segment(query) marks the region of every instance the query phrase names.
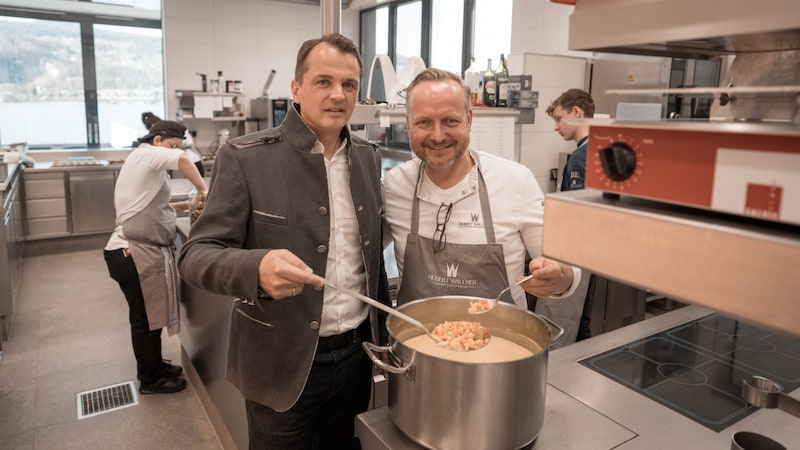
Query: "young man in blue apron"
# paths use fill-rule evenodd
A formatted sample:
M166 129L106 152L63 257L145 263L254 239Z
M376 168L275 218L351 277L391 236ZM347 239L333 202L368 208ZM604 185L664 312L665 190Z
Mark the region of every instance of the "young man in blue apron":
M528 267L534 278L511 290L511 298L500 299L526 309L524 290L539 297L565 296L571 294L580 279L580 270L541 256L544 195L530 170L520 164L489 154L469 149L472 114L469 89L456 74L437 69L426 69L407 88L407 124L410 146L417 157L389 171L384 179L386 222L391 230L401 280L398 295L399 304L422 298L441 295L463 295L492 298L523 275L526 255L533 257Z

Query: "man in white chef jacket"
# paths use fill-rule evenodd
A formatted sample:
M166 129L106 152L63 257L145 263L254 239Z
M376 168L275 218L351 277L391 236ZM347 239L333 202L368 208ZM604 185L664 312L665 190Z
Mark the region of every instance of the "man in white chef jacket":
M523 290L539 297L565 296L571 294L580 279L580 269L541 256L544 195L529 169L522 165L493 155L469 149L472 114L469 89L454 73L432 68L421 72L407 88L407 126L410 144L416 158L390 170L384 178L386 223L391 231L401 280L397 299L400 304L417 299L440 295L464 295L491 298L524 275L526 254L533 257L528 268L534 278L511 290L511 298L501 298L525 309L527 304Z

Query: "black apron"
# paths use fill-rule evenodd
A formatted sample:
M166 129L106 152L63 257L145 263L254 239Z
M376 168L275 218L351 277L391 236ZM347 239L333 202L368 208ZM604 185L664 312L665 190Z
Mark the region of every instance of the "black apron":
M459 295L489 298L493 298L508 285L508 281L502 244L496 243L488 195L479 164L477 164L479 187L478 191L487 244L458 244L447 242L442 250L438 252L433 251L434 240L418 235L419 221L419 201L417 194L425 163L421 164L413 199L411 226L407 239L403 267L403 272L397 298L398 305L419 299L437 296ZM507 294L505 301L513 302L513 298Z

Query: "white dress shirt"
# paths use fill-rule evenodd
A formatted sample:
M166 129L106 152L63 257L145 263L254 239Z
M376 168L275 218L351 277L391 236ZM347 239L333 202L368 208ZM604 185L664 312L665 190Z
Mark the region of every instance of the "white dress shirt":
M366 291L366 274L363 263L359 228L350 188L349 152L344 151L348 140L344 140L331 159L324 158L328 182L330 229L325 278L337 286L361 293ZM339 334L358 327L368 315L368 305L358 300L325 286L324 291L322 316L319 336L329 336ZM324 153L324 148L318 140L311 153Z

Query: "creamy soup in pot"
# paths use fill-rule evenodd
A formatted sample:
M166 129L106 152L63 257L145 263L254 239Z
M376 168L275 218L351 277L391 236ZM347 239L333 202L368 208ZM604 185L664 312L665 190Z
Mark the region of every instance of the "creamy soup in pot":
M423 334L411 338L403 341L403 344L412 349L431 356L444 359L467 363L496 363L513 361L526 358L532 356L534 353L518 344L504 338L496 336L492 336L487 345L477 350L463 351L456 351L441 346L428 336Z

